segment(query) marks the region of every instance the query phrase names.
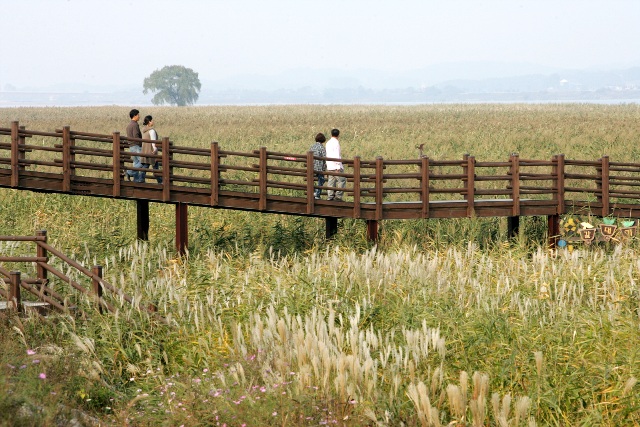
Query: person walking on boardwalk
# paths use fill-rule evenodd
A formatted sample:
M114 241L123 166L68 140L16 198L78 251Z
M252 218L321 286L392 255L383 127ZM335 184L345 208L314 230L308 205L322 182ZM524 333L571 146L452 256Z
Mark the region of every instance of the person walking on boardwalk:
M309 148L313 153L314 157L326 157L326 152L325 148L323 144L326 140L326 136L322 133L318 133L315 138L315 143ZM314 170L314 174L316 175L318 183L318 187L323 187L325 180L324 172L326 168L326 161L322 159L318 159L314 158L313 164ZM314 195L315 199L321 199L322 189L320 188L316 188L314 191Z
M332 136L326 145L326 155L328 158L341 159L341 151L339 139L340 131L337 129L332 129L331 136ZM346 188L346 177L329 174L328 179L328 186L335 188ZM344 173L344 170L342 162L338 160L326 160L326 170L330 172L335 172ZM327 192L328 196L327 200L332 200L343 201L343 191L330 189Z
M159 150L155 142L143 142L142 144L141 159L142 167L147 169L153 164L153 169L157 171L159 167L159 162L157 158L151 157L146 157L149 155L157 155ZM159 140L157 132L154 128L154 123L151 115L146 115L143 121L142 138L146 140L150 140L155 141ZM162 177L157 172L153 172L158 183L162 184ZM141 182L145 182L146 172L140 172L141 176Z
M131 119L131 121L126 129L127 138L135 138L142 139L142 134L138 122L140 117L138 109L132 109L129 114ZM128 180L133 179L134 182L143 182L144 180L140 180L140 175L139 171L127 170L126 173ZM140 142L132 141L129 148L129 153L141 153L142 148ZM141 168L141 161L140 156L131 154L131 158L134 168Z

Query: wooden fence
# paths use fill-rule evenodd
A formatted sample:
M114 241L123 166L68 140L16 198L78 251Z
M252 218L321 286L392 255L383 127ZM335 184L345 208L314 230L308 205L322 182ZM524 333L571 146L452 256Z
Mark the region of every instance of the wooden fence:
M100 311L107 310L115 313L115 307L104 298L105 292L134 305L134 299L102 278L102 266L97 265L89 269L68 257L48 244L46 230L40 230L33 236L0 236L0 242L30 242L36 244L35 256L21 255L0 255L0 279L8 285L6 290L0 287L0 296L4 298L6 302L0 305L0 309L5 308L22 311L27 307L36 308L54 308L63 312L74 311L78 313L83 313L76 304L70 302L69 293L55 290L50 284L52 276L56 281L68 286L66 290L73 290L88 297ZM35 264L35 277L30 278L23 275L21 271L3 267L3 263L13 265L17 264L22 265ZM88 280L84 281L74 280L69 273L64 273L50 262L50 257L56 257L63 266ZM25 290L35 297L36 301L23 299L21 290ZM155 311L155 307L149 306L146 310Z
M506 161L481 161L467 154L460 160L438 160L423 156L415 159L396 160L351 158L343 160L345 173L328 172L324 174L346 176L345 200L340 202L314 199L313 153L288 153L269 151L264 147L250 152L223 151L216 141L205 147L176 146L168 137L161 140L161 153L154 157L160 162L159 170L133 169L128 146L145 141L123 137L118 131L108 135L74 131L67 126L52 132L27 130L14 121L9 128L0 128L0 187L71 194L212 207L330 218L357 218L366 220L475 217L544 215L555 217L570 212L599 216L640 217L640 163L612 162L606 156L596 160L570 160L559 154L547 160L523 159L513 153ZM145 183L130 182L124 178L126 169L147 172ZM154 173L163 178L161 183L155 182ZM323 193L331 188L323 185Z

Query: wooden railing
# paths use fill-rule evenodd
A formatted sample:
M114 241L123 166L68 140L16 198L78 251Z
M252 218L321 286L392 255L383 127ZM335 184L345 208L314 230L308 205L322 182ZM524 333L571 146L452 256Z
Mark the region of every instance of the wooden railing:
M596 160L570 160L559 154L547 160L522 159L514 153L505 161L479 161L468 155L459 160L437 160L426 157L405 160L365 159L342 159L346 173L329 172L325 175L346 176L345 201L341 202L314 199L313 153L286 153L269 151L264 147L248 153L222 150L217 141L204 148L177 146L168 137L161 140L161 153L154 157L162 164L157 171L132 167L131 155L127 150L131 143L145 141L121 136L119 132L105 135L74 131L67 127L50 132L28 130L13 121L9 128L0 128L0 187L104 197L120 198L312 216L361 218L369 220L431 218L453 218L482 216L560 215L570 211L602 216L640 217L640 163L612 162L606 156ZM124 179L125 170L147 171L147 183L134 183ZM162 176L162 183L155 183L154 172ZM331 187L322 186L324 193Z
M68 295L63 295L50 286L50 274L56 277L58 281L68 285L74 290L89 297L101 312L106 309L111 312L115 312L114 306L105 299L103 293L107 292L132 304L134 299L102 278L102 267L97 265L90 270L65 255L48 244L46 230L37 231L36 236L0 236L0 242L35 242L36 250L35 256L17 255L19 256L0 255L0 278L8 285L6 290L0 287L0 294L6 301L6 308L22 311L30 303L23 300L21 290L23 289L35 296L37 300L63 312L68 312L71 308L81 312L75 304L70 304ZM87 284L73 279L50 263L50 255L58 258L62 264L89 280ZM3 263L35 264L35 277L30 278L23 276L21 271L4 268Z

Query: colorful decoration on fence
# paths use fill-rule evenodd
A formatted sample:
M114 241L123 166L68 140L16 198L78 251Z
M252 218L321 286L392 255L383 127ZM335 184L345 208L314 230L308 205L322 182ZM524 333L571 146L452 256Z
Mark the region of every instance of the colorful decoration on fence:
M595 226L588 222L581 220L574 216L570 215L561 220L560 225L560 235L557 244L557 248L565 248L571 251L574 243L582 243L586 245L590 245L594 242L609 242L622 243L626 242L637 235L637 230L638 226L635 220L620 220L616 218L608 217L602 219L602 223ZM620 225L616 224L618 220Z

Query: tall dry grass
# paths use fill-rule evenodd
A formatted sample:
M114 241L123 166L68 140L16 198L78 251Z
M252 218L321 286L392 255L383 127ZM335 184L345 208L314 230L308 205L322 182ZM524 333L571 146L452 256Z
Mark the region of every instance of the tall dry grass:
M76 409L112 425L327 425L608 425L639 424L637 347L640 316L637 245L599 245L554 253L539 248L547 225L535 218L523 219L521 238L506 245L505 223L498 219L405 221L383 221L382 239L377 247L365 241L364 223L343 220L338 238L326 242L323 221L207 209L190 209L190 253L178 259L173 250L174 207L160 204L151 206L151 244L135 242L135 206L128 202L0 190L0 194L0 234L32 234L35 229L47 228L51 243L86 265L103 264L106 279L141 301L155 303L168 325L117 299L118 315L102 315L89 309L90 303L69 292L69 297L91 314L89 318L3 316L0 338L0 410L9 424L52 425L78 416ZM152 108L160 134L169 135L177 145L206 145L217 139L226 150L250 151L262 145L277 151L305 152L316 132L342 128L344 156L400 158L418 154L415 144L425 142L429 156L441 159L459 158L467 152L488 160L504 160L513 150L528 158L547 158L562 151L570 157L595 159L604 153L619 161L635 159L634 128L639 112L637 106L549 105L350 107L343 106ZM0 127L17 118L27 128L45 130L68 124L74 129L107 133L126 126L128 107L107 107L91 109L0 109ZM11 244L0 251L27 251Z

